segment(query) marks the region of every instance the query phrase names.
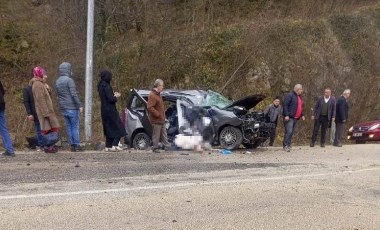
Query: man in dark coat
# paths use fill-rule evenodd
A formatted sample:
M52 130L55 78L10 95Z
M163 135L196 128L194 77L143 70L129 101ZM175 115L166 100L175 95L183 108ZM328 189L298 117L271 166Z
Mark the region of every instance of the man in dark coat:
M337 101L336 106L336 120L335 118L336 128L335 137L334 141L333 146L340 147L342 147L342 138L344 133L345 127L345 123L347 122L348 116L348 112L349 108L348 105L347 100L350 96L351 91L349 90L351 89L346 89Z
M321 134L320 145L321 147L325 147L325 137L329 122L333 122L335 121L336 109L336 102L335 97L331 96L331 90L330 88L326 88L324 92L324 95L319 97L315 105L313 110L313 114L311 117L312 120L314 120L314 126L311 140L310 145L310 147L314 147L320 127L321 127Z
M2 137L2 140L3 146L6 150L2 155L14 157L12 156L15 156L14 150L11 138L7 128L6 122L5 107L5 102L4 97L5 91L1 82L0 80L0 133Z
M105 70L100 73L101 79L98 85L98 91L101 102L101 115L103 127L103 131L106 138L106 146L105 151L119 151L124 150L119 147L119 142L122 137L126 135L126 132L121 120L118 112L116 107L116 103L121 94L117 92L113 92L112 86L110 85L112 78L112 73L106 70Z
M290 152L291 148L292 137L296 127L297 121L300 119L305 120L305 117L303 111L303 101L301 96L303 89L301 84L296 84L293 91L286 95L284 101L283 112L284 122L285 134L284 138L283 147L285 151Z
M37 147L37 151L40 151L43 146L43 137L41 131L41 127L38 118L35 106L35 104L32 90L32 86L28 86L24 88L23 89L23 101L27 114L27 119L34 122L35 127L37 136L37 142L38 146ZM33 78L33 73L32 76Z
M278 96L276 96L273 101L273 103L266 107L266 108L264 111L264 115L266 119L266 122L275 124L275 127L270 130L270 139L269 146L273 146L276 135L276 131L278 122L280 118L280 116L282 112L282 108L280 104L280 97Z
M161 143L166 147L169 147L169 144L167 136L167 131L165 125L165 112L164 103L162 98L160 94L164 88L164 84L161 79L157 79L154 84L154 86L148 97L147 108L149 112L149 118L153 128L152 140L153 144L153 148L152 149L154 153L160 153L158 144L161 139Z

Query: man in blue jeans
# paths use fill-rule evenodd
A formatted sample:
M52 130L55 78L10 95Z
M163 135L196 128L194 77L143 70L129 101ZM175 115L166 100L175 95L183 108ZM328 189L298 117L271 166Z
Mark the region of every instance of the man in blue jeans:
M297 121L300 119L305 120L305 117L303 111L303 101L301 96L303 89L301 84L296 84L293 91L286 95L284 100L283 111L284 123L285 133L283 145L285 151L290 152L291 148L292 137L296 127Z
M34 98L32 90L32 86L28 86L23 89L23 101L27 114L27 119L34 122L35 127L37 136L37 142L38 146L37 147L37 151L41 151L43 148L41 128L37 114L35 106Z
M2 137L2 140L3 146L6 150L2 155L14 157L15 155L13 146L11 138L7 128L6 122L5 109L5 103L4 96L5 92L2 84L0 80L0 133Z
M63 62L59 67L60 76L57 80L55 85L57 93L59 98L60 108L62 113L64 117L67 135L68 141L71 146L71 152L79 152L84 150L80 145L79 127L80 121L80 114L83 110L83 106L79 99L78 92L74 81L72 78L72 68L71 64L67 62Z

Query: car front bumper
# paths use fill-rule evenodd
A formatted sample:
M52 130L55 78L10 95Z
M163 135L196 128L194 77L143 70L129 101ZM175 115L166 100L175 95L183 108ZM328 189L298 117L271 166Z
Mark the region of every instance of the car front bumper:
M357 141L380 141L380 132L348 132L347 137L348 140Z

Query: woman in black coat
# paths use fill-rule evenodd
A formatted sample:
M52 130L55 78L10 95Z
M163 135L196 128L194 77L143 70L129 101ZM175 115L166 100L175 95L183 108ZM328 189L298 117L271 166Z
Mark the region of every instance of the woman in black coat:
M117 100L120 96L120 93L114 92L110 83L112 79L112 73L107 70L103 70L100 75L101 79L98 85L98 90L101 101L101 115L103 127L103 131L106 138L106 146L105 151L118 151L122 150L118 145L121 138L127 134L121 120L118 112L116 108L116 104Z

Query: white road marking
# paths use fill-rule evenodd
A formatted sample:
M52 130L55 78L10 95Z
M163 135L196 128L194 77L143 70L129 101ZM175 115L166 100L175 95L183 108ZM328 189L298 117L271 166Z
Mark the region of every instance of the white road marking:
M62 196L81 195L92 194L111 193L122 192L139 191L152 190L172 188L185 187L193 186L212 185L218 185L231 184L252 182L263 181L281 180L285 179L304 178L316 177L337 175L345 173L358 173L368 171L376 171L380 170L380 168L368 168L366 169L354 170L331 173L308 174L298 175L293 175L273 177L263 178L242 179L232 180L217 181L201 182L194 182L171 184L166 185L150 186L146 186L131 188L103 189L105 190L88 190L72 192L45 193L37 194L18 195L14 195L0 196L0 200L22 199L31 198L56 197Z

